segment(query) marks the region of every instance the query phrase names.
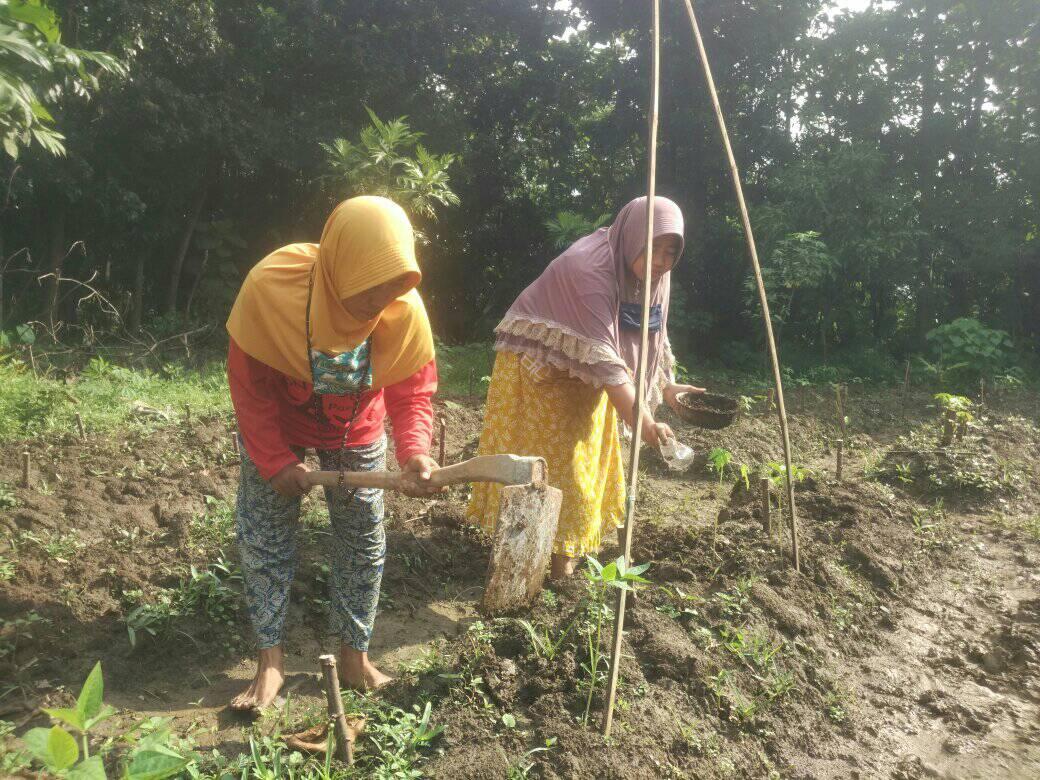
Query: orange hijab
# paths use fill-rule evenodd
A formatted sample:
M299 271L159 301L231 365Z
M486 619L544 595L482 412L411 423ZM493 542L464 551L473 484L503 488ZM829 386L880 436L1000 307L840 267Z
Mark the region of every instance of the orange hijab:
M305 327L308 284L313 268L314 280L310 315L312 348L333 356L354 349L371 335L372 386L374 390L405 380L434 358L433 338L426 311L415 287L422 277L415 257L413 231L404 210L384 197L361 196L341 202L328 218L319 244L293 244L274 251L251 269L238 295L226 325L238 346L253 358L295 379L312 382ZM412 279L412 289L392 302L378 317L365 323L354 318L343 307L341 300L403 275Z

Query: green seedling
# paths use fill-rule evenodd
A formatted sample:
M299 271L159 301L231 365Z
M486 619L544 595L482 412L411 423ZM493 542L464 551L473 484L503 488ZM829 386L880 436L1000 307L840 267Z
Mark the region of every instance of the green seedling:
M708 454L707 468L718 476L720 486L722 483L724 475L726 469L733 460L733 456L731 452L723 448L715 447Z
M80 742L60 724L49 728L35 728L26 733L24 740L29 752L51 773L74 780L106 780L107 774L101 755L90 753L91 732L97 725L115 714L115 709L103 702L103 677L100 663L97 663L87 678L73 708L46 708L42 711L79 734ZM180 774L192 760L167 746L167 741L158 737L145 737L137 741L120 776L125 780L161 780Z
M648 563L626 568L623 556L605 566L591 556L587 558L585 575L590 591L590 601L591 623L587 631L587 643L588 661L581 665L587 676L588 692L582 723L587 726L593 698L598 684L606 677L600 666L606 665L601 648L601 639L603 624L614 614L606 599L611 588L629 592L639 583L650 582L641 576L651 565Z

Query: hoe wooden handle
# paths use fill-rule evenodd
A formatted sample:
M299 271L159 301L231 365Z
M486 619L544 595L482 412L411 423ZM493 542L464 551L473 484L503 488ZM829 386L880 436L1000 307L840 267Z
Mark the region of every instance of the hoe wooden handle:
M490 456L482 456L432 471L429 485L438 487L475 482L493 482L505 485L518 485L544 482L546 478L546 466L543 458L502 454ZM367 471L363 472L344 472L342 485L352 488L375 488L389 490L397 490L415 483L415 476L399 471ZM307 477L312 486L337 487L340 483L340 471L310 471Z

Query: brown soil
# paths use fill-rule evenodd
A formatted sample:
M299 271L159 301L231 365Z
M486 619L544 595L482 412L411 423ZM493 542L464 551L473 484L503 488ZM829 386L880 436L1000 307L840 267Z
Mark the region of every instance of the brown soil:
M812 473L796 486L803 573L790 568L789 538L774 504L770 532L765 532L756 497L730 475L723 486L698 463L688 474L673 475L654 457L648 458L632 557L652 563L648 585L629 603L619 708L609 745L597 733L601 696L593 697L593 724L584 728L587 650L581 630L589 604L582 579L566 584L522 617L555 636L572 626L554 659L540 658L516 619L488 620L476 612L488 556L486 539L458 525L466 497L461 490L435 502L388 496L389 554L372 656L400 679L384 695L400 707L431 699L444 733L422 769L431 777L505 777L510 768L531 765L529 777L1033 778L1040 775L1040 546L1036 518L1040 440L1033 396L1001 398L970 432L970 449L1014 479L995 490L938 489L920 473L905 481L890 477L886 452L938 435L926 398L852 389L844 483L835 483L828 439L838 437L827 393L799 389L789 401L796 461ZM34 708L68 701L95 660L104 663L107 698L130 718L159 713L226 754L241 751L250 726L224 707L251 674L250 631L240 610L226 624L198 615L178 619L163 642L144 635L132 650L126 633L127 592L140 591L145 601L178 584L191 564L205 568L222 551L234 558L227 503L234 497L237 469L227 418L166 427L158 434L34 442L3 448L0 482L17 485L23 448L33 454L34 487L13 490L17 505L0 511L1 555L16 564L14 579L0 584L0 678L15 685L0 702L0 718L28 727L45 723ZM319 703L316 656L332 646L325 634L322 522L314 511L304 521L287 645L295 712ZM780 460L775 417L762 411L714 434L673 423L680 438L703 452L718 445L732 451L735 463L757 465ZM453 462L474 452L481 410L448 401L448 456ZM46 620L26 626L11 622L33 612ZM966 464L965 474L993 474Z

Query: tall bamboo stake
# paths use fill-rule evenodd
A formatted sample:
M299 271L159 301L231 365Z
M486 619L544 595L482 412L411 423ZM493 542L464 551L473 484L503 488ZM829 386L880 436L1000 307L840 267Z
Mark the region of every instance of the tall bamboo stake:
M634 420L630 456L624 534L623 557L627 568L630 562L635 506L638 484L638 470L642 429L648 342L648 330L651 299L654 221L660 69L660 15L659 0L652 0L652 25L651 42L652 56L651 79L651 96L648 127L647 218L645 249L645 265L641 322L641 340L637 363L635 397L633 409ZM619 589L610 660L609 680L602 726L603 737L610 737L617 689L626 604L626 591Z
M795 570L800 572L800 557L797 518L794 496L791 449L779 361L771 320L771 315L752 229L738 169L703 40L691 0L685 0L685 4L728 161L742 220L747 245L756 280L757 288L764 319L770 358L773 372L779 421L781 429L786 473L786 493L792 542L792 553Z

